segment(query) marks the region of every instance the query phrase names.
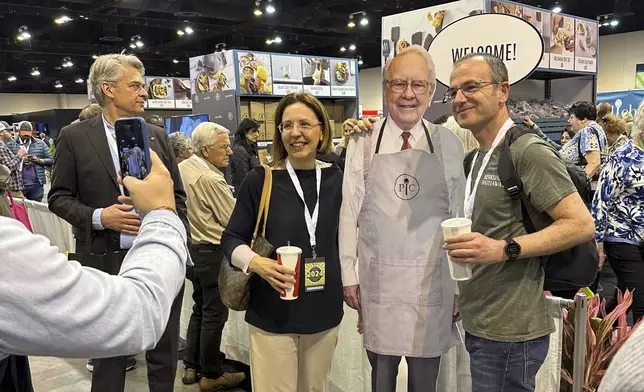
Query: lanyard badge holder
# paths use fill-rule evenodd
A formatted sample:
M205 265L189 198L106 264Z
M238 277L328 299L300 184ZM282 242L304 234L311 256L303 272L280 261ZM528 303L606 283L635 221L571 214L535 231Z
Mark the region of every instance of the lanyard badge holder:
M312 251L312 257L304 259L305 277L305 293L324 291L326 272L325 267L326 265L324 257L318 257L316 249L316 232L319 215L319 205L321 182L321 169L316 166L316 202L313 214L311 214L305 200L302 187L293 167L288 159L286 161L286 168L297 193L304 205L304 215Z

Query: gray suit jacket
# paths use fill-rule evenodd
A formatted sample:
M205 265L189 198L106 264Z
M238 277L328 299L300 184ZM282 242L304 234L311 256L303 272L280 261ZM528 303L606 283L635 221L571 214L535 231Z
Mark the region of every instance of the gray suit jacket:
M51 188L48 197L49 209L55 214L71 224L76 241L76 253L97 255L108 254L120 251L120 233L109 230L97 231L92 228L92 214L95 209L108 207L118 202L120 190L101 115L91 119L70 125L62 129L57 141ZM177 211L187 231L189 230L186 207L186 196L174 155L169 145L166 132L162 128L148 124L149 145L159 156L170 172L173 178ZM105 270L98 264L93 265L91 257L80 260L83 264Z

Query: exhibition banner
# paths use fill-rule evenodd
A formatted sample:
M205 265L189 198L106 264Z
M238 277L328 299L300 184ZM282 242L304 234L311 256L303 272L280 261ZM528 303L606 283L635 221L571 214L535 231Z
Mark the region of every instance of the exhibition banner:
M601 92L597 94L597 103L606 102L610 103L613 107L613 114L617 115L621 117L624 113L629 112L635 117L638 108L641 102L644 101L644 90L629 90L627 91Z
M514 84L530 76L541 63L544 51L544 44L540 33L532 24L519 17L506 14L477 14L460 19L443 29L433 40L429 48L436 66L436 76L438 81L447 87L454 64L462 57L470 53L487 53L501 58L508 70L510 84ZM470 33L477 30L485 31L486 34L474 35Z

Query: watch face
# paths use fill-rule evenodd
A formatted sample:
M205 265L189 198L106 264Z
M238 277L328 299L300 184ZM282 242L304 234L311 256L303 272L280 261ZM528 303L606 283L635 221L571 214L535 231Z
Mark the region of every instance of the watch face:
M521 250L519 244L515 242L512 242L507 244L505 249L506 253L507 256L512 259L517 258L519 257Z

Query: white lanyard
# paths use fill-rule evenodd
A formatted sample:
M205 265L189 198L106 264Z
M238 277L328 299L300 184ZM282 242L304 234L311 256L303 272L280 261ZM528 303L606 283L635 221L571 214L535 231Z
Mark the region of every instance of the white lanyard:
M472 181L473 169L476 163L479 154L478 150L472 161L469 175L467 177L465 195L465 217L471 220L473 211L475 199L479 183L482 177L494 151L506 135L507 131L513 127L514 123L512 119L508 119L503 125L496 136L490 149L484 157L473 188L472 187Z
M316 231L319 213L319 201L321 182L321 168L316 166L316 203L312 216L307 205L301 185L293 167L288 159L286 161L286 168L293 184L300 198L304 202L305 215L305 219L310 239L310 244L312 248L314 258L317 257L316 250Z

